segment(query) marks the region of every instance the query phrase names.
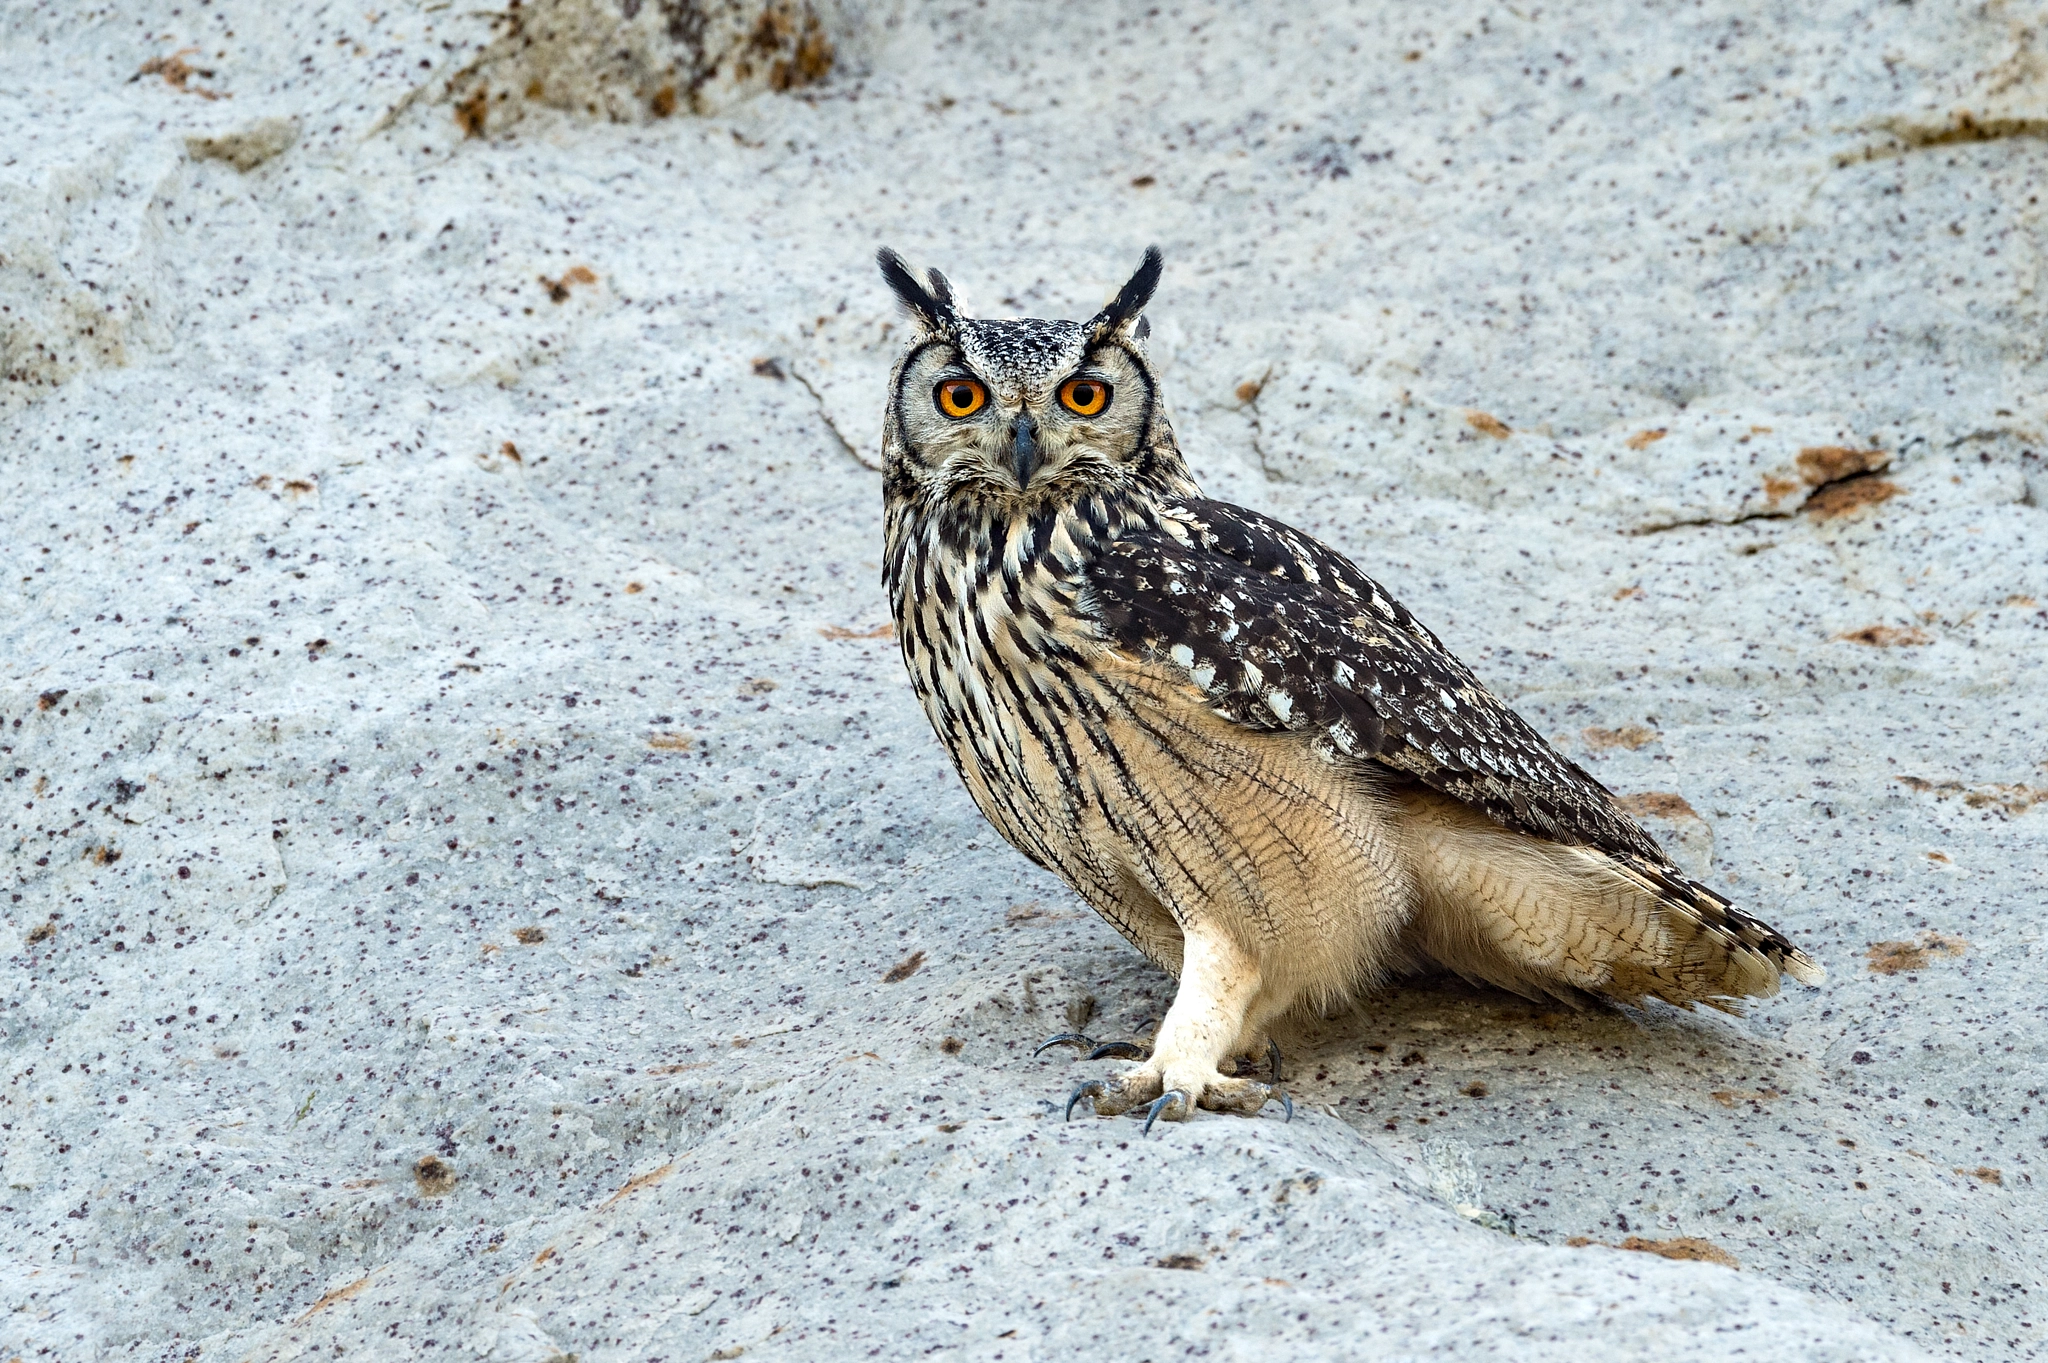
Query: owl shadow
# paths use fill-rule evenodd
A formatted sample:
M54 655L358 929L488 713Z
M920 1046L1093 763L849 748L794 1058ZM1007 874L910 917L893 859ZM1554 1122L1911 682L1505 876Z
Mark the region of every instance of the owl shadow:
M1685 1010L1653 1000L1635 1008L1603 1002L1536 1001L1448 974L1404 978L1328 1015L1295 1016L1274 1032L1285 1056L1288 1088L1299 1098L1314 1103L1350 1102L1376 1108L1397 1094L1412 1119L1427 1124L1428 1109L1458 1100L1496 1099L1547 1086L1611 1086L1620 1076L1690 1092L1705 1078L1774 1068L1783 1054L1783 1045L1747 1020L1707 1009Z

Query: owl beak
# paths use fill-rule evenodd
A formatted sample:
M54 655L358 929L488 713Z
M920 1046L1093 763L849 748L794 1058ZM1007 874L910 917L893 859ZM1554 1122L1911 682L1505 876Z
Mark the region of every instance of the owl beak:
M1013 468L1019 490L1027 489L1035 473L1042 464L1042 452L1038 439L1038 425L1030 414L1020 412L1012 423L1012 454Z

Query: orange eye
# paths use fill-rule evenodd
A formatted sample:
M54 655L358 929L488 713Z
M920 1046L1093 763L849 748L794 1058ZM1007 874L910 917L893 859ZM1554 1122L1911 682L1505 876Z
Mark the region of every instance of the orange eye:
M1110 385L1094 379L1076 378L1065 382L1059 391L1060 400L1066 408L1077 415L1090 416L1098 414L1106 407L1112 392Z
M986 390L981 383L972 380L955 379L939 382L934 391L934 400L940 411L949 417L957 419L968 417L982 408L987 400Z

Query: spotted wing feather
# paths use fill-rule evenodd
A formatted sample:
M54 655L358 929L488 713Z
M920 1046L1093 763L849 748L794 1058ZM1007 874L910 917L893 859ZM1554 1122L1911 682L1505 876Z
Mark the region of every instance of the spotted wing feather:
M1120 536L1089 566L1083 596L1116 646L1180 670L1203 690L1216 713L1254 730L1310 734L1339 753L1402 773L1518 832L1605 853L1616 867L1731 950L1753 951L1807 983L1823 977L1819 968L1772 928L1679 871L1646 832L1616 806L1610 791L1544 740L1387 592L1344 557L1299 530L1227 503L1191 498L1165 501L1157 527Z
M1342 556L1306 534L1245 509L1210 500L1178 499L1164 506L1159 529L1127 534L1101 554L1088 572L1089 597L1116 645L1177 667L1201 685L1215 711L1251 729L1313 733L1343 755L1379 762L1524 833L1668 866L1656 843L1615 806L1609 791L1535 732L1386 591Z

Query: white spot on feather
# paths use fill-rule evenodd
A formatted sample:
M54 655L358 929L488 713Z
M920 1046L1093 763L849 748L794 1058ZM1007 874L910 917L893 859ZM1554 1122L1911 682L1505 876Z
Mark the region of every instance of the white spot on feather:
M1175 664L1184 669L1191 669L1194 664L1194 655L1191 648L1185 645L1177 645L1170 649L1169 655Z
M1215 671L1213 667L1204 666L1197 668L1193 668L1190 675L1195 684L1204 691L1208 691L1212 687L1215 677Z
M1292 700L1288 693L1275 689L1266 693L1265 700L1268 707L1284 725L1290 720L1292 707Z

